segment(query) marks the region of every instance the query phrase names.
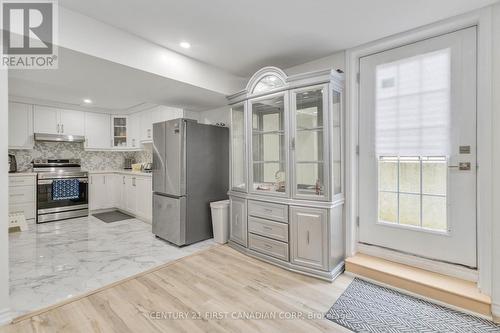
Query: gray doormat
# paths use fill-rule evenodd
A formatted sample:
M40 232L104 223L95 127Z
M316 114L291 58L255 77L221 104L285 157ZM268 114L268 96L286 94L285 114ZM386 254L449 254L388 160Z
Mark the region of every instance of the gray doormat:
M468 332L500 332L500 326L490 321L441 306L386 288L355 278L325 316L328 319L355 332Z
M119 211L112 211L108 212L93 214L93 216L99 219L104 222L109 223L116 222L129 219L133 219L134 217Z

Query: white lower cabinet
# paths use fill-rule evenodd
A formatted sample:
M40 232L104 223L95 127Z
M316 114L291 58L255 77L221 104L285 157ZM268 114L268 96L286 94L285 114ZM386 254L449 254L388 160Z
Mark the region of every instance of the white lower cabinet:
M299 265L324 270L328 270L328 211L324 209L291 206L290 211L291 218L290 223L290 237L291 263Z
M95 173L90 175L90 188L89 197L91 210L117 208L148 222L152 221L152 180L150 176L133 175L116 173L109 173L99 174Z
M247 247L247 217L246 200L241 198L236 197L232 197L230 201L230 240Z
M90 180L89 195L89 202L90 210L107 209L113 208L116 203L116 178L114 174L93 174L89 176Z
M136 189L135 189L137 201L136 199L136 216L147 218L152 216L152 180L149 176L148 178L144 177L138 177L135 181L135 185Z
M27 176L9 176L9 213L23 213L27 221L36 219L36 176L35 174Z

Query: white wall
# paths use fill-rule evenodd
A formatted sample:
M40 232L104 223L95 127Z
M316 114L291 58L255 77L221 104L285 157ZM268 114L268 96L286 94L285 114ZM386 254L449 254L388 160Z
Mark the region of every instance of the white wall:
M493 158L493 177L492 181L493 187L493 193L492 200L493 204L492 221L492 244L493 248L492 265L492 291L493 313L496 317L500 318L500 204L500 119L500 4L496 4L493 10L493 53L492 57L493 61L493 111L492 138L493 142L492 146Z
M223 70L185 56L147 41L129 33L63 7L59 7L59 40L58 45L77 51L141 70L224 94L229 94L242 89L246 80L231 74Z
M333 69L335 70L340 69L345 72L345 52L341 51L333 54L326 57L322 58L309 62L289 68L284 70L288 75L291 75L303 73L328 69Z
M8 244L8 228L7 224L8 220L8 172L7 168L8 148L8 91L7 70L0 69L0 187L3 191L0 191L0 324L5 323L9 318L9 267Z
M211 124L213 125L217 123L224 123L228 128L230 125L230 107L228 106L227 106L219 108L205 111L199 113L199 117L198 121L201 123L207 124Z

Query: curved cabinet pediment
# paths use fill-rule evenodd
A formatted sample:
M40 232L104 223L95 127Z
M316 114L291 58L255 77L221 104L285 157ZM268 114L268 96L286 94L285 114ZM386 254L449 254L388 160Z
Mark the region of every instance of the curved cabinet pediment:
M255 73L249 81L247 85L246 90L247 94L252 95L258 95L271 92L287 86L287 75L280 69L276 67L265 67Z

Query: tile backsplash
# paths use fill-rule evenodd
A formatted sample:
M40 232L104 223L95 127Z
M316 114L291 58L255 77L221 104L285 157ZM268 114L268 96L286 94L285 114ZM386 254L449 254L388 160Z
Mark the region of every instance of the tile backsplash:
M25 171L31 169L31 163L33 159L70 158L81 159L82 168L88 170L118 170L123 168L125 158L134 158L137 163L152 162L152 152L151 147L146 146L144 150L136 152L97 151L86 151L83 147L83 143L53 142L36 142L33 150L9 150L9 154L15 154L17 165L19 171Z

